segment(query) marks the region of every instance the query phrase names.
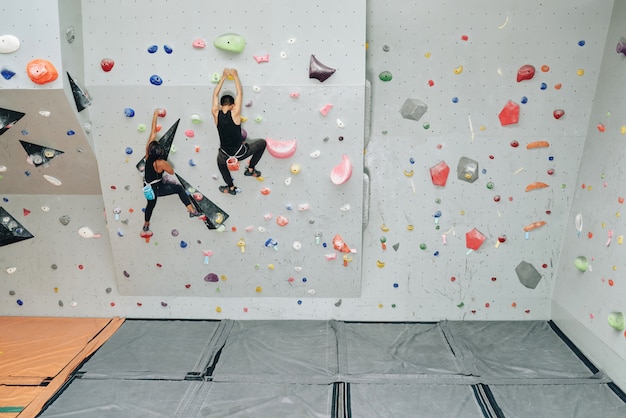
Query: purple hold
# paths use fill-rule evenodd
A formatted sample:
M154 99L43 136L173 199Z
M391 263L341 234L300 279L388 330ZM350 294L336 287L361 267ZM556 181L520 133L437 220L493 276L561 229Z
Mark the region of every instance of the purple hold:
M219 280L217 274L213 273L209 273L208 275L204 277L204 281L209 282L218 282Z
M616 52L619 53L626 55L626 43L622 41L619 41L616 48Z

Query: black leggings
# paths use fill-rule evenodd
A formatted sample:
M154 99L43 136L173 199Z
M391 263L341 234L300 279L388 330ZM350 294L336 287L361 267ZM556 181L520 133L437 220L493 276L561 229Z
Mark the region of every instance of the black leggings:
M155 199L151 200L147 200L147 204L145 210L145 217L144 215L145 222L149 222L151 218L154 209L156 205L158 196L165 196L169 195L178 194L179 197L182 203L183 202L185 206L192 204L189 195L185 191L183 187L179 184L164 183L161 181L151 185L155 195Z
M239 154L234 156L240 161L252 156L250 160L249 167L254 168L261 158L266 148L266 143L265 139L258 139L254 140L243 142L242 149ZM234 185L230 170L228 169L226 161L230 157L220 150L218 151L217 160L218 168L224 180L229 187L234 187Z

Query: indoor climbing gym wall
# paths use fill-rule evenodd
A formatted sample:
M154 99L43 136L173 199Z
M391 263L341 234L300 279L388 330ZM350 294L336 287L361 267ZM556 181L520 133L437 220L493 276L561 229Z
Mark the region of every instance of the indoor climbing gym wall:
M626 308L624 274L626 267L624 255L624 206L625 192L622 165L626 151L626 105L622 96L623 90L619 88L626 80L626 33L623 23L626 18L626 3L615 2L601 62L600 73L586 134L587 139L583 152L571 209L568 215L562 249L553 292L552 315L559 325L593 361L604 362L606 368L626 382L626 340L624 314Z
M506 320L556 319L567 325L577 343L584 339L590 353L610 352L613 358L625 359L620 283L621 245L620 139L626 131L619 91L625 47L619 23L626 13L621 5L590 0L558 1L450 1L401 5L381 0L292 4L286 1L247 1L219 9L201 1L136 2L75 0L2 5L2 15L11 16L0 35L0 117L0 182L2 231L0 305L7 315L114 316L145 318L301 319L330 318L367 321ZM258 178L243 176L246 161L232 175L238 192L233 196L217 190L224 184L216 165L219 140L211 113L212 94L224 68L237 68L243 87L242 127L247 138L267 140ZM177 173L167 181L180 183L204 217L190 218L177 196L159 198L148 231L143 231L142 162L155 108L159 110L157 135ZM235 93L234 81L226 80L222 92Z

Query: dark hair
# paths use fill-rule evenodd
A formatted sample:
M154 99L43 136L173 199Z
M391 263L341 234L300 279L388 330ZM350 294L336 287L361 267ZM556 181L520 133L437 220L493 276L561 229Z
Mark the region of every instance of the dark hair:
M164 155L164 148L157 142L152 142L149 147L149 157L151 157L158 160L158 159L162 159Z
M234 104L234 100L233 96L229 95L230 94L225 94L225 95L221 97L220 104L223 106L230 105Z

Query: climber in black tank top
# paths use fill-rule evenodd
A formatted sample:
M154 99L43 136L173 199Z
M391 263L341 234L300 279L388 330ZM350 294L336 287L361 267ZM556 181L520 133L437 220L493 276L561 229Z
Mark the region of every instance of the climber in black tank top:
M226 185L218 187L221 192L236 195L237 189L234 184L231 172L234 168L229 169L229 163L234 163L251 157L249 163L244 172L244 176L260 177L262 173L255 168L266 148L266 143L265 139L247 140L242 136L241 121L242 86L236 69L225 68L221 78L213 92L212 112L220 140L220 146L217 157L217 165ZM230 95L226 94L219 98L224 81L230 77L234 80L237 93L235 99Z

